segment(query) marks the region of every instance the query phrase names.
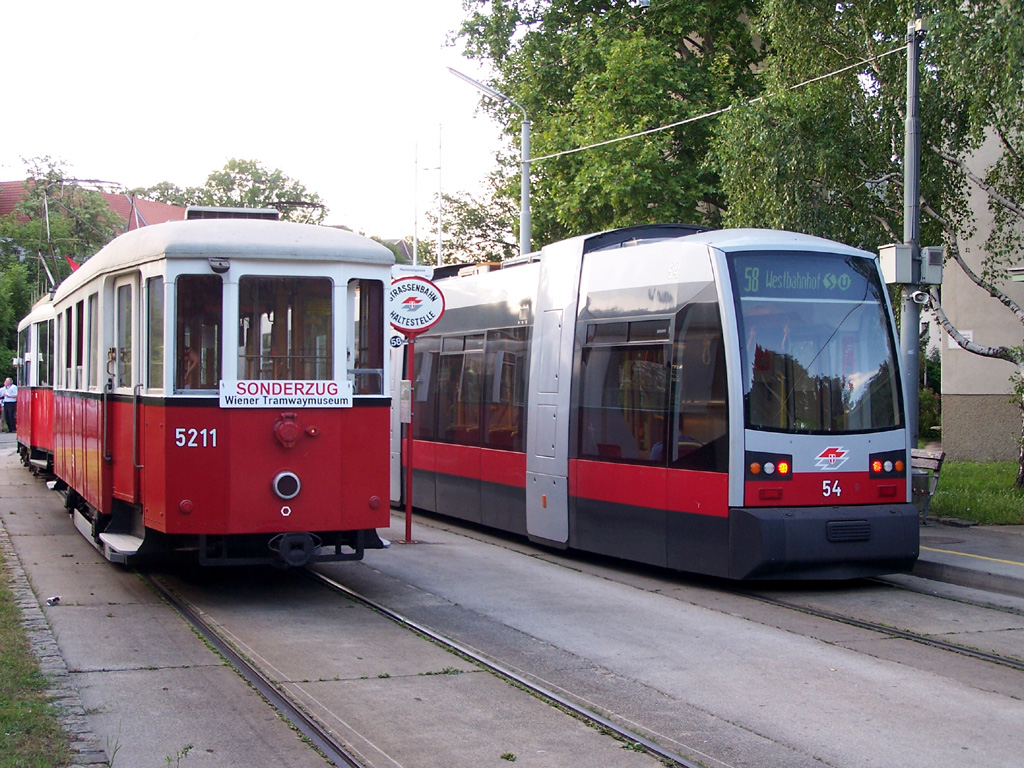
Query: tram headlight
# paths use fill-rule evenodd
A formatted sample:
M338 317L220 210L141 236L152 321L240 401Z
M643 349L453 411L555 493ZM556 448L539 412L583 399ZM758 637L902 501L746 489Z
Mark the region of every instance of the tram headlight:
M881 479L906 477L905 451L901 450L883 452L869 455L869 474L872 478Z
M280 498L284 500L289 500L295 498L301 489L301 481L295 473L288 471L284 471L277 474L272 481L272 486L275 493Z
M764 481L769 480L792 480L792 456L788 454L779 454L760 452L746 452L746 479Z

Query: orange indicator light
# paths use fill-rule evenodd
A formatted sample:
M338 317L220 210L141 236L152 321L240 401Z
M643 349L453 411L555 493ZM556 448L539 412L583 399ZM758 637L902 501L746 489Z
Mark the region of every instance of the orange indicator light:
M903 472L905 466L903 461L898 459L895 463L895 468L897 472Z
M761 471L761 466L758 462L753 462L750 466L750 470L751 474L758 475Z

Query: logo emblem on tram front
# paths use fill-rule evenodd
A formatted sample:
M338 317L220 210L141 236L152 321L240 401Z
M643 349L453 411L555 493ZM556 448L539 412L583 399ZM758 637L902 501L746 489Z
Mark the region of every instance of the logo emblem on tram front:
M815 462L817 467L822 470L833 470L837 469L849 459L849 452L840 447L828 447L817 456Z

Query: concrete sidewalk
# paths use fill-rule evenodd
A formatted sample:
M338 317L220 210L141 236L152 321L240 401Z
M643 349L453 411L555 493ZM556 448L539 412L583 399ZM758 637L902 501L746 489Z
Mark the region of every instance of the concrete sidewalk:
M976 526L964 527L930 523L920 529L921 551L912 574L922 578L1020 597L1024 597L1024 525L1010 526Z

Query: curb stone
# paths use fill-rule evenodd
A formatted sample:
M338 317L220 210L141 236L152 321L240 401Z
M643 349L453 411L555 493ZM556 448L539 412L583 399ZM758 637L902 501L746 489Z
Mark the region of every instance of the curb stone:
M105 751L89 725L83 704L36 596L29 585L21 562L0 519L0 548L5 560L7 581L22 615L22 624L40 669L51 686L46 692L66 734L73 757L69 768L109 768L110 764Z

